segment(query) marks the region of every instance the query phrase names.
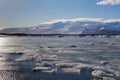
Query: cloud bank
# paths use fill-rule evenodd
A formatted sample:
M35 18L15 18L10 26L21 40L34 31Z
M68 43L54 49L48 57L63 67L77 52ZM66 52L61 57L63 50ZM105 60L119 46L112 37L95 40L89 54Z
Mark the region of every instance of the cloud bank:
M65 19L53 20L48 22L44 22L40 24L47 24L45 25L49 24L47 25L56 23L61 22L63 23L68 22L78 22L76 21L83 22L98 22L107 23L116 22L120 22L120 19L109 19L95 18L77 18L73 19Z
M120 0L102 0L102 1L95 3L98 5L120 5Z
M103 20L102 18L76 18L74 19L65 19L53 20L48 22L44 22L41 24L51 24L59 22L64 22L62 23L70 21L71 22L77 22L75 21L86 22L88 21L93 22L99 22Z

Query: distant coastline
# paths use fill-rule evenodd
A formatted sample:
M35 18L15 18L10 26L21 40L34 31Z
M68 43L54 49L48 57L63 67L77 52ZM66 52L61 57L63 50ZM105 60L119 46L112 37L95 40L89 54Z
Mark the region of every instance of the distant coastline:
M11 36L55 36L59 37L70 36L77 36L81 37L88 36L101 36L99 35L103 36L101 35L108 36L113 36L120 35L120 34L33 34L19 33L0 33L0 35Z

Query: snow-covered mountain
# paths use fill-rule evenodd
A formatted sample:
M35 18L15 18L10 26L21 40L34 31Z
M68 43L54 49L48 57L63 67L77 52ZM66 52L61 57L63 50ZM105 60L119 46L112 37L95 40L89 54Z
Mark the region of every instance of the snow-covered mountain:
M99 33L104 34L108 33L107 34L113 33L111 34L118 33L120 34L120 20L118 19L112 19L106 20L95 18L80 18L78 19L62 20L55 20L50 22L46 22L41 24L37 26L30 27L18 28L10 28L2 29L0 32L1 33L8 33L6 34L14 33L18 33L33 34L82 34L80 33L85 34L97 34Z

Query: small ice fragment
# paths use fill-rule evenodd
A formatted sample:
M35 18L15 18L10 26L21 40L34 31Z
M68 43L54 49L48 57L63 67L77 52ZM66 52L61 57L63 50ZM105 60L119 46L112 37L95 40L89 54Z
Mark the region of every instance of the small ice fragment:
M87 44L88 46L95 45L95 43L93 42L91 42Z
M51 72L53 73L57 73L59 71L56 69L52 69Z
M100 64L105 65L106 65L110 62L104 61L100 61Z
M42 64L40 63L36 63L36 66L42 66Z
M50 68L48 67L36 67L31 70L33 71L39 71L50 70Z
M115 76L120 78L120 72L114 72Z
M41 72L52 73L57 73L57 69L53 69L51 70L45 70Z
M50 62L44 61L43 60L42 65L45 67L50 67L52 64Z
M55 55L52 55L48 57L54 58L57 58L59 56Z
M56 64L58 69L65 68L72 68L77 64L73 63L59 63L57 64Z
M74 67L78 69L83 69L88 68L88 65L79 63L77 66Z
M80 69L80 72L87 72L89 68L88 65L84 64L79 64L75 67L73 68Z
M102 77L102 80L115 80L117 79L106 77Z
M62 70L67 73L69 73L80 74L80 69L70 68L63 68Z

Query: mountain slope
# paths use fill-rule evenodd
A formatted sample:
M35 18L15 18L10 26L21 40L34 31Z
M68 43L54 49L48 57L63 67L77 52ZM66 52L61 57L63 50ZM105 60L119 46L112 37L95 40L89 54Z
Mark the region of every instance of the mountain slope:
M60 20L49 22L44 23L40 25L31 27L17 28L12 28L2 29L0 32L1 33L5 33L9 34L18 33L33 34L120 34L120 20L106 20L96 19L92 19L86 18L88 19L83 19L79 18L81 19L64 20Z

